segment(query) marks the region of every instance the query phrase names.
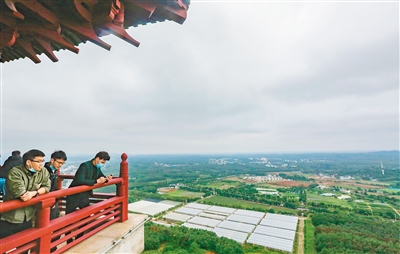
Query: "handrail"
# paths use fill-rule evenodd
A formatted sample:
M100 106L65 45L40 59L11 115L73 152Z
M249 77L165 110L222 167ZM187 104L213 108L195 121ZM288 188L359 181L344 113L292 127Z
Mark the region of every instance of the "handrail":
M31 206L39 203L44 200L52 198L57 199L83 192L84 192L103 187L116 184L123 183L123 179L119 177L115 177L107 183L102 183L96 184L92 186L88 186L84 185L66 189L60 190L55 191L40 195L28 201L13 200L0 203L0 213L6 212L20 208Z
M57 250L51 253L61 253L67 250L105 228L116 222L122 222L128 220L128 171L127 154L121 154L120 175L103 184L96 184L92 186L79 186L62 190L59 190L44 194L25 202L18 200L7 201L0 204L0 213L6 212L20 208L35 205L37 208L36 214L35 227L22 231L10 236L0 239L0 253L22 253L30 250L30 254L39 253L50 253L50 249L59 246ZM64 197L111 185L116 185L117 194L101 194L97 196L104 198L104 200L85 208L52 220L50 220L50 210L57 200L63 199ZM60 181L72 177L71 175L61 175ZM74 236L82 236L72 241ZM59 181L58 187L62 187Z

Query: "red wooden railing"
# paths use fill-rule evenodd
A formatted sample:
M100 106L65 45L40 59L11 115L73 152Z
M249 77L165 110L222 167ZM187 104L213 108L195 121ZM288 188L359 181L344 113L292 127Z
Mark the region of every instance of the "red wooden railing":
M62 179L73 179L72 175L59 175L59 190L35 197L26 202L15 200L0 203L0 213L2 213L24 207L33 205L37 206L35 223L34 227L4 238L0 240L0 253L22 253L30 250L30 253L50 253L50 249L57 246L57 250L51 253L62 253L98 232L116 222L122 222L128 220L128 182L129 184L127 154L121 154L120 173L119 177L115 177L107 183L103 184L96 184L93 186L79 186L67 189L61 190ZM50 220L50 209L57 200L65 200L66 196L103 187L116 184L116 194L95 194L96 202L90 206L52 220ZM70 242L71 239L81 233L84 235ZM59 210L64 210L63 204Z

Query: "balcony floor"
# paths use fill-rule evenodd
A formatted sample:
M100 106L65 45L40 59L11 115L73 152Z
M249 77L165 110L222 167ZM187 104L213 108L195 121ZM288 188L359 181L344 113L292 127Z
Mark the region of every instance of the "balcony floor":
M136 227L142 223L148 217L147 215L133 214L128 214L128 220L121 223L116 223L106 228L63 253L142 253L144 246L144 226ZM133 229L132 233L128 232Z

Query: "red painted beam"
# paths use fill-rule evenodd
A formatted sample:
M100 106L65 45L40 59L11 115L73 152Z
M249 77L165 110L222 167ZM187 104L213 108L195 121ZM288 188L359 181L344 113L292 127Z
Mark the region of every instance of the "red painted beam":
M21 49L25 54L28 58L29 58L35 63L39 63L42 61L36 56L36 52L33 49L31 42L25 40L21 38L19 38L15 41L15 45L21 48Z
M54 62L58 62L58 59L53 52L53 50L49 42L46 41L39 37L35 37L34 39L41 47L44 53L50 60Z
M64 47L72 52L77 53L79 52L79 49L75 47L63 39L58 31L53 30L44 28L39 26L35 24L24 24L18 26L18 31L21 33L28 33L35 34L43 38L62 45Z
M4 0L9 8L14 12L19 13L15 6L15 3L18 3L29 9L48 22L54 25L59 26L59 23L57 18L54 13L49 10L43 6L38 2L35 0L28 0L30 1L22 0ZM24 16L21 14L20 14L20 15Z
M76 33L80 36L81 36L85 39L90 41L95 44L107 50L111 50L111 46L100 39L95 32L92 27L86 27L80 26L76 24L73 24L69 22L64 22L63 21L62 26L64 26L68 29Z
M112 23L107 23L109 24L105 24L100 27L98 27L98 29L105 30L110 32L119 38L122 39L127 42L134 46L138 47L140 44L140 42L139 42L130 36L123 27L119 26L116 25Z

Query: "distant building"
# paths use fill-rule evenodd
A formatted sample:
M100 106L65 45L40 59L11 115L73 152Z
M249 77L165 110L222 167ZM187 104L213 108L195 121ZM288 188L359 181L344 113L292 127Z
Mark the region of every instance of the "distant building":
M351 176L340 176L340 178L339 176L340 180L350 180L355 179Z
M283 178L277 175L273 175L269 174L265 176L247 176L242 179L246 179L251 180L258 182L276 181L284 180Z
M224 159L209 159L209 164L212 164L223 165L227 164L227 161Z
M217 164L217 160L215 159L209 159L209 164Z
M259 191L259 194L268 195L279 195L279 192L277 191L273 192L269 191Z

